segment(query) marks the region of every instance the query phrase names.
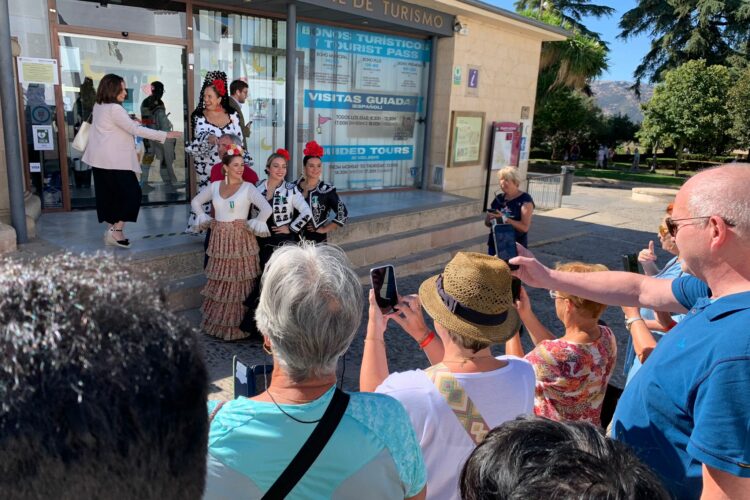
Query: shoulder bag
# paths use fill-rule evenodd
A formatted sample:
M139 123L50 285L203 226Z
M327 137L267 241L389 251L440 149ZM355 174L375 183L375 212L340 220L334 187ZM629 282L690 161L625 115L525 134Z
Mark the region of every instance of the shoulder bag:
M426 375L433 383L458 420L462 427L466 430L473 442L477 445L483 441L490 429L487 423L477 409L475 405L457 379L444 364L440 363L425 370Z
M285 498L293 489L313 464L332 436L339 424L347 408L350 396L336 387L332 398L326 410L317 425L296 455L278 478L264 495L261 500L280 500ZM223 401L214 409L209 418L210 423L223 405Z
M92 115L90 115L88 119L82 123L72 142L72 147L81 153L85 152L88 143L89 135L89 130L91 125Z

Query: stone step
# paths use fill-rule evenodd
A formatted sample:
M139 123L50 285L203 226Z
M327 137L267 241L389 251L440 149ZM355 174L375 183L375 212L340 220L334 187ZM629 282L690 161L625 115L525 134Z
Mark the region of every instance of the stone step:
M204 255L203 240L203 235L191 237L189 242L182 244L162 249L140 252L131 259L136 265L149 272L156 273L168 280L173 280L194 275L202 272Z
M456 242L450 245L429 249L396 259L387 260L356 268L355 271L359 277L361 282L364 286L370 282L369 274L371 268L390 264L394 266L396 276L405 276L443 269L447 262L459 251L486 253L487 249L486 242L486 235L482 235Z
M167 305L170 310L176 312L199 308L202 302L202 297L200 293L206 282L205 274L201 273L190 276L174 279L166 283L164 291L167 299Z
M387 260L398 259L435 248L449 246L455 243L482 235L486 235L488 231L480 215L473 215L465 218L404 232L378 237L341 245L354 266L360 267Z
M480 218L482 210L482 201L465 198L451 202L432 205L416 211L406 212L402 210L355 218L343 227L330 234L328 242L341 246L351 243L439 225L444 223L471 217Z

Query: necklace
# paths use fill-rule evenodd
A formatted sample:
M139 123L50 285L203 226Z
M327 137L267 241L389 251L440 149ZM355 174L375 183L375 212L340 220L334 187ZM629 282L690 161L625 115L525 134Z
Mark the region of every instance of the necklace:
M495 359L494 355L483 355L485 356L463 357L457 360L442 360L442 363L460 363L460 367L464 365L470 361L474 361L478 359L491 359L489 358Z
M293 416L288 413L278 404L270 390L266 388L266 393L267 393L278 410L282 412L286 416L295 421L299 423L306 424L312 424L320 422L322 419L322 415L319 419L310 421L300 419ZM289 398L285 398L291 401L300 404L305 404L315 400L297 400Z

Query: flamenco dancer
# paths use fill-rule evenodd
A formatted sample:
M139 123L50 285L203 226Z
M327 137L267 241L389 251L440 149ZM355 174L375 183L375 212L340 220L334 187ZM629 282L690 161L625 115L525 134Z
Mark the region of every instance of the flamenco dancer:
M322 167L322 159L324 155L324 150L315 140L306 144L303 154L303 176L295 183L311 209L313 219L303 228L302 237L306 240L318 243L325 242L329 233L345 225L348 217L348 210L339 197L334 186L321 181ZM332 211L334 218L329 221L329 215Z
M258 238L260 267L260 274L276 248L288 242L295 243L299 241L299 236L305 225L311 221L312 215L309 207L294 182L286 182L285 177L287 172L289 157L289 153L283 149L278 149L275 153L271 154L266 163L265 173L269 176L258 184L258 189L266 201L270 203L272 212L266 221L271 233L268 237ZM257 333L255 326L254 315L258 297L257 291L253 291L247 298L245 305L249 308L240 326L242 330L253 336ZM262 214L255 217L263 221Z
M210 226L212 233L207 251L208 263L205 270L207 282L202 292L204 299L201 309L203 316L201 327L206 334L225 340L239 340L249 336L239 328L246 311L243 301L253 292L260 269L258 257L259 248L256 236L271 236L266 221L271 214L271 207L258 189L250 183L243 181L242 176L244 168L243 150L237 145L231 145L222 159L225 180L213 182L190 202L196 216L195 232ZM213 204L215 215L214 219L204 212L201 205L209 202ZM251 204L258 209L254 218L248 219Z
M239 116L229 105L227 88L227 78L225 73L221 71L208 72L205 78L201 90L198 105L191 115L192 133L192 139L186 146L185 151L193 156L198 189L199 194L210 185L210 176L211 168L222 160L218 149L219 138L224 135L231 134L239 137L244 142ZM188 223L188 227L194 226L197 212L192 210ZM252 158L243 151L246 163L252 168ZM202 208L203 213L209 214L210 204L206 203Z

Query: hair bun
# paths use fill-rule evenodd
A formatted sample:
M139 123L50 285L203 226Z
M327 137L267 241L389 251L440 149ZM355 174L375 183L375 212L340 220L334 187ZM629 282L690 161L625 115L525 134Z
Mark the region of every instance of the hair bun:
M309 156L322 158L324 155L324 151L323 147L319 145L316 141L311 141L306 144L303 153L304 156Z

